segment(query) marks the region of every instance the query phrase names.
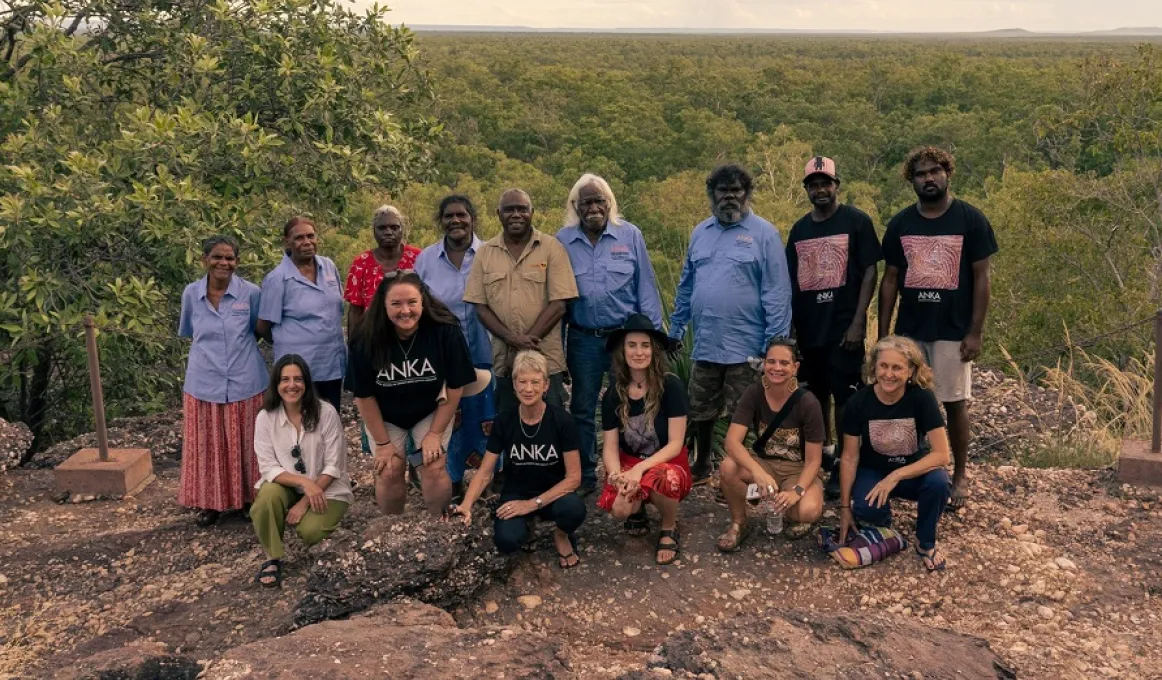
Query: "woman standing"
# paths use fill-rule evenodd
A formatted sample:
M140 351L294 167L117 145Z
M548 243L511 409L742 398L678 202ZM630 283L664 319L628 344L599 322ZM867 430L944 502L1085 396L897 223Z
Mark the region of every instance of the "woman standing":
M685 388L680 378L667 372L666 353L672 343L645 315L635 314L628 318L622 329L611 334L605 346L612 356L612 382L602 401L603 457L607 480L597 505L624 522L630 535L642 535L649 529L644 504L653 504L661 513L661 529L654 560L660 565L668 565L678 557L680 536L677 524L678 504L692 489L692 478L684 444L688 411Z
M264 278L257 326L259 335L273 341L275 361L288 354L297 354L303 357L311 368L316 393L338 411L347 358L342 326L342 292L338 270L330 259L317 254L318 238L315 225L305 217L295 216L287 222L283 230L285 255L281 263Z
M348 317L348 336L353 336L385 274L397 271L413 269L422 249L404 242L406 224L403 215L395 206L382 205L375 212L372 222L372 231L376 247L360 254L352 262L346 281L344 298L350 305Z
M475 235L476 211L468 196L453 194L442 199L437 212L437 220L444 232L444 238L423 250L415 262L415 270L434 297L444 303L458 318L475 368L489 370L492 366L491 342L487 332L477 317L475 306L463 301L467 278L477 251L484 243ZM447 467L453 486L454 496L463 497L463 478L469 459L474 458L478 461L484 454L495 412L494 387L490 384L481 394L462 398L448 448Z
M264 586L278 586L282 581L283 535L286 524L291 524L308 547L322 541L335 529L353 499L347 467L347 446L338 413L329 403L320 401L315 393L308 365L301 356L284 355L274 365L263 405L255 424L254 445L261 473L257 496L251 509L252 524L269 559L261 565L256 579Z
M575 550L575 533L584 521L586 514L585 504L575 492L580 483L581 473L578 429L568 411L562 407L545 403L544 396L550 385L548 363L543 355L533 350L523 350L514 359L512 376L519 407L500 414L492 430L480 470L473 478L462 502L450 509L452 513L461 515L466 525L471 523L473 506L491 480L501 456L504 460L504 483L494 521L494 543L501 554L511 554L524 547L529 533L529 521L533 516L553 522L556 526L553 537L561 569L571 569L581 562Z
M352 341L352 359L348 385L356 399L356 405L375 446L376 499L383 513L402 514L406 499L405 472L408 462L420 469L421 491L428 511L440 517L451 499L451 485L444 459L453 421L464 388L478 381L458 320L440 301L433 299L415 272L398 272L384 277ZM405 460L405 444L409 434L417 450Z
M254 499L253 485L259 479L253 444L254 421L262 402L266 370L255 336L260 299L260 288L234 274L238 259L238 244L230 237L216 236L204 241L202 260L207 275L186 287L182 295L179 336L192 339L183 391L183 450L178 501L183 506L199 509L198 526L214 525L222 511L242 509Z
M871 389L862 390L850 399L844 413L842 454L840 472L841 497L839 542L843 545L856 519L881 527L891 527L890 499L895 497L917 501L916 525L917 553L927 571L943 571L946 559L937 549L937 525L951 494L951 483L945 467L950 461L950 447L945 422L932 389L932 373L915 341L899 336L888 336L876 343L865 371L865 377L873 381Z
M746 388L737 405L725 441L728 456L720 468L721 487L730 509L731 523L726 532L717 539L717 548L725 553L739 550L751 530L747 523L746 496L747 485L754 482L762 498L773 497L773 512L783 513L794 523L786 533L791 538L800 538L810 531L811 524L820 518L823 506L822 471L822 450L825 434L821 408L817 398L804 388L800 388L796 377L800 363L794 339L774 337L767 346L761 381ZM754 432L756 439L750 451L743 444L748 431Z

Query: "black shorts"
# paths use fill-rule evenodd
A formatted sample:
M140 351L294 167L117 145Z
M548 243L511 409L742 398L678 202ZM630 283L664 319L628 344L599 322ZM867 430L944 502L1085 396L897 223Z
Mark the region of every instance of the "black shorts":
M836 406L843 406L850 397L863 386L862 373L864 354L861 350L850 351L845 349L840 345L826 347L803 348L801 352L801 363L798 375L799 380L823 403L828 396L833 397Z

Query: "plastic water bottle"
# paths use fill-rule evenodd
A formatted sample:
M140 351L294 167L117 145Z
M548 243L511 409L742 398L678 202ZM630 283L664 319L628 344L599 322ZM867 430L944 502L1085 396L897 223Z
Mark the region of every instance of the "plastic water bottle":
M768 535L773 536L780 534L783 530L783 513L776 509L774 503L774 496L766 501L767 518L766 519L766 528Z

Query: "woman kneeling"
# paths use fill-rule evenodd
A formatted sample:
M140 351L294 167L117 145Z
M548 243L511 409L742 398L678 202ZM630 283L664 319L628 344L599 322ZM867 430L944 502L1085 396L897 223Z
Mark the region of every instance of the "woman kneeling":
M529 519L533 516L556 523L553 538L562 570L572 568L580 562L576 553L574 533L586 518L586 508L581 498L575 493L581 478L578 430L569 412L561 407L545 403L544 396L549 386L548 364L544 356L532 350L524 350L515 357L512 372L514 390L519 401L517 408L500 413L494 422L482 464L472 480L462 502L450 508L451 512L462 516L466 525L471 523L473 505L490 482L499 460L503 457L504 483L495 517L494 540L499 553L510 554L524 547L529 536Z
M654 328L645 315L635 314L628 319L622 329L609 337L606 348L612 355L612 382L602 401L603 459L606 472L606 484L597 505L624 522L630 535L643 535L649 530L644 504L649 503L658 508L661 516L661 529L654 560L660 565L669 565L679 556L680 536L677 524L678 504L692 489L692 478L684 442L687 423L688 404L684 385L678 377L667 372L666 351L670 345L669 337Z
M794 523L787 531L788 538L800 538L810 531L811 524L821 517L823 502L821 467L825 431L820 403L808 390L799 387L796 376L799 363L795 342L787 338L775 338L768 345L760 382L750 386L739 400L726 437L725 446L728 456L720 468L721 488L730 508L731 524L717 542L718 549L724 552L738 551L751 531L746 519L746 492L748 484L754 483L763 499L773 498L772 512L782 513ZM747 450L743 442L749 429L757 435L751 452Z
M865 371L874 381L872 388L860 391L849 400L844 413L841 467L841 523L839 541L843 545L856 520L884 527L891 526L890 498L898 497L916 501L918 505L916 528L917 552L927 571L944 570L945 560L936 547L937 525L950 496L950 481L945 468L950 459L948 436L936 398L931 390L932 374L915 342L904 337L890 336L879 341L874 348Z
M335 529L353 499L347 467L347 446L339 416L331 404L318 398L306 361L300 355L288 354L275 363L263 406L256 419L254 445L261 477L256 498L250 509L250 517L263 548L270 559L262 564L257 579L263 586L278 586L282 580L283 534L286 523L293 526L306 545L319 543Z

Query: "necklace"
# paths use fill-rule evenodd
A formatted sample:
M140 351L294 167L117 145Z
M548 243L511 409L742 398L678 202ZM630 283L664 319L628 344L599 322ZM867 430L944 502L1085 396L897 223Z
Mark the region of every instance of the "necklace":
M405 356L405 361L410 360L410 351L414 348L414 344L418 335L418 327L415 332L413 332L410 342L406 350L403 346L401 341L400 343L397 334L396 340L401 350Z
M518 411L518 421L520 425L522 433L526 439L534 439L537 435L543 424L545 410L542 410L536 425L536 427L532 434L529 434L525 427L525 424Z

